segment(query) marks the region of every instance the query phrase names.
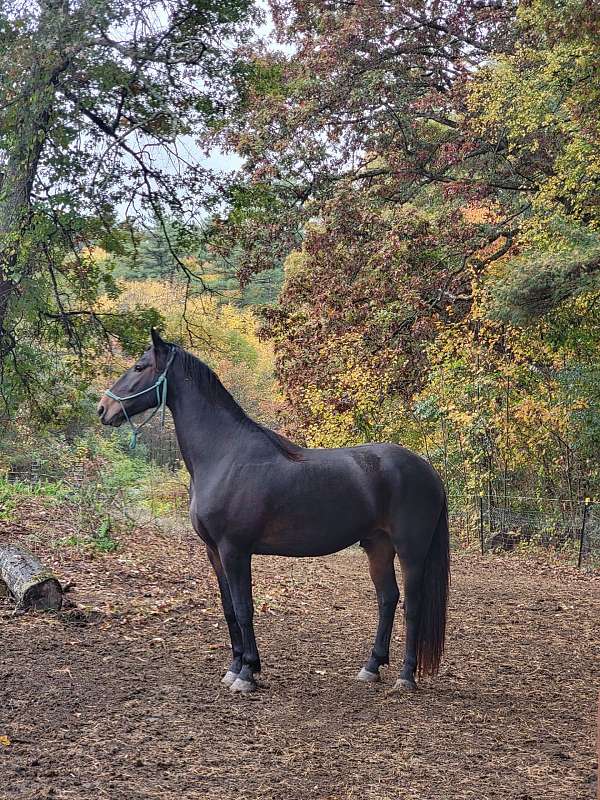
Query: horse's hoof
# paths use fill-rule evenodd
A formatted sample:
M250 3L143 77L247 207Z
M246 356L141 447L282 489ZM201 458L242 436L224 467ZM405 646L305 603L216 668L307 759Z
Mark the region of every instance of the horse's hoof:
M230 686L230 691L233 693L249 693L254 691L258 688L254 681L250 681L237 677L234 681Z
M369 683L373 683L381 681L381 677L379 673L372 672L363 667L356 676L356 680L363 682Z
M417 691L417 686L416 682L412 679L404 678L398 678L394 685L393 690L396 691Z
M231 686L236 680L239 674L229 670L228 670L221 680L222 684L227 686Z

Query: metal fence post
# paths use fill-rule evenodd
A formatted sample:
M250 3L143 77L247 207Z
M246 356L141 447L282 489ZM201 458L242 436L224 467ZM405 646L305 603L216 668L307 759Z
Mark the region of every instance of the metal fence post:
M588 511L591 501L589 497L585 497L584 503L582 521L580 534L580 538L578 560L578 568L581 568L585 535L586 523L587 519Z
M481 554L483 555L485 551L484 548L484 519L483 496L483 492L480 492L479 499L480 525L480 540Z

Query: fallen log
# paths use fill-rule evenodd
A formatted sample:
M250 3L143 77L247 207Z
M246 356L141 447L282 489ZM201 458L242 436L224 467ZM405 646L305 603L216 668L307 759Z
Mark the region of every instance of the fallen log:
M4 583L20 609L31 608L60 611L63 601L63 591L60 583L40 561L31 553L14 545L6 544L0 544L0 589Z

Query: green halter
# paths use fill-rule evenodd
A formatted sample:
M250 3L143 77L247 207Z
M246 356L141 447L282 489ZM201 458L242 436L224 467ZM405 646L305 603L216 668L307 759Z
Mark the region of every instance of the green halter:
M173 361L176 353L175 348L171 348L170 354L165 368L153 385L137 393L126 396L118 396L109 389L105 390L104 394L110 398L119 402L125 418L131 429L130 448L134 449L137 443L137 439L139 432L155 415L160 410L161 427L164 427L165 411L167 392L167 372ZM156 398L157 404L148 417L138 425L134 425L125 408L123 402L143 395L156 389Z

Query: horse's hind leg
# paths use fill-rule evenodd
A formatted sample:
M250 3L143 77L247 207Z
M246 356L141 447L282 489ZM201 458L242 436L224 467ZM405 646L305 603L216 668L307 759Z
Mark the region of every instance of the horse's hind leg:
M394 567L395 550L387 533L381 531L366 539L361 542L369 558L369 571L376 590L379 614L379 621L376 635L371 655L367 662L357 675L357 679L366 682L380 681L379 666L389 663L389 648L396 608L399 598L399 594Z
M405 656L395 688L416 689L415 673L417 665L417 650L421 604L423 566L420 564L411 564L401 561L401 565L403 577L405 629Z
M237 679L242 667L243 645L241 631L237 622L229 585L217 550L207 544L207 553L218 580L224 614L228 626L232 649L232 661L221 682L229 686Z

